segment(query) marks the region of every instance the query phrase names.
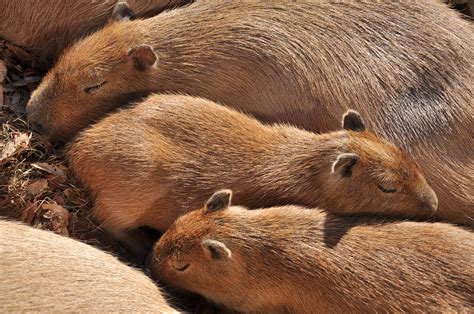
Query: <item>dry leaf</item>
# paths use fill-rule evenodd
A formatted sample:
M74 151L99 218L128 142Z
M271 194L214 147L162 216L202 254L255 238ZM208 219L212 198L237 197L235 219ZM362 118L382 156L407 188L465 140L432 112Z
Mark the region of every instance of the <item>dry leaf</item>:
M66 188L63 192L63 194L67 199L69 202L73 203L77 202L80 196L79 192L77 190L70 188Z
M46 228L60 234L67 236L69 235L68 228L69 212L63 207L54 202L55 203L49 203L41 205L43 210L41 214L43 219L42 223L43 227L47 226Z
M44 179L41 179L37 180L28 185L26 191L28 195L35 196L42 193L43 192L47 189L48 189L48 180Z
M26 204L26 207L21 210L20 219L25 222L31 225L35 216L35 215L39 208L36 202L32 202L28 201Z
M3 83L5 76L7 72L7 69L4 62L1 59L0 61L0 83Z
M30 135L26 133L18 133L16 134L15 134L13 139L11 139L7 142L3 148L2 153L0 158L0 162L4 162L5 161L16 153L29 146Z
M55 194L53 198L53 199L57 204L62 206L63 205L65 204L65 201L64 197L59 194Z
M47 179L50 188L53 189L57 188L60 185L66 182L67 178L62 176L58 176L53 174L49 174L46 179Z
M47 163L43 162L39 162L41 163L34 163L33 162L32 167L45 171L56 176L63 177L66 179L67 175L67 169L65 166L61 165L51 165Z

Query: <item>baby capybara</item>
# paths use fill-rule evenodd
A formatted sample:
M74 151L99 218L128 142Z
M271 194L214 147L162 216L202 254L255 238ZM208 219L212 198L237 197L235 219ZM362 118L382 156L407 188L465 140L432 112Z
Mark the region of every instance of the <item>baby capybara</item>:
M128 101L152 92L174 92L203 97L252 114L262 121L286 122L317 132L334 130L342 114L351 107L362 114L376 135L387 138L407 151L419 162L440 200L437 218L474 226L473 149L474 145L473 76L474 50L472 37L473 25L443 4L428 0L416 1L321 1L309 3L239 2L201 1L148 19L112 24L83 40L67 51L33 94L27 108L29 121L40 125L55 139L66 140L107 112Z
M358 113L350 110L343 118L343 130L322 134L316 134L286 125L265 125L248 116L205 99L180 95L154 95L135 106L112 114L84 132L70 145L67 153L70 166L78 178L90 191L94 200L93 215L108 229L124 240L119 234L124 230L145 225L164 232L181 213L198 208L216 188L232 187L237 202L252 208L285 204L297 204L321 207L331 212L346 214L371 214L391 216L426 218L436 212L437 198L417 166L407 155L390 143L376 137L365 129L364 123Z
M194 211L178 219L157 243L151 256L150 263L153 277L164 283L199 294L216 303L243 312L276 313L393 313L410 312L443 313L449 312L472 313L474 309L474 234L449 224L414 222L392 222L365 218L332 216L318 209L306 209L295 206L276 207L250 211L242 207L230 206L230 190L215 192L203 209Z
M154 312L167 313L178 312L169 305L158 287L143 273L120 262L114 257L93 247L72 239L10 221L0 220L0 313L13 313L37 312L46 313L69 313Z

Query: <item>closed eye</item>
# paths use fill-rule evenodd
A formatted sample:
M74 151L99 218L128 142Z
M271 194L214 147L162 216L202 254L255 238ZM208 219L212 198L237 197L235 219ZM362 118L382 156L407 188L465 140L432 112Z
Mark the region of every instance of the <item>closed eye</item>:
M84 91L85 93L92 94L98 91L103 85L107 83L107 81L103 81L102 83L92 86L85 88Z
M387 193L394 193L398 190L391 188L387 188L380 185L378 185L378 187L382 192Z
M190 265L189 263L181 267L177 268L176 269L176 270L181 272L186 270Z

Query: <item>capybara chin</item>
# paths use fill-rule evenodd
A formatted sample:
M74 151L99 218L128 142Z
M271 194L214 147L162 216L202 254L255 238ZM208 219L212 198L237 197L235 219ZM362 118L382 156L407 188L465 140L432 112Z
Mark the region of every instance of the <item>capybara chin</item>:
M161 94L152 96L130 108L124 109L105 118L82 133L68 147L67 157L71 168L79 179L90 191L94 201L93 214L109 230L115 233L144 225L165 231L180 214L199 207L215 189L226 187L232 188L236 202L252 208L286 204L297 204L321 207L329 211L342 214L369 214L415 218L428 218L436 211L437 198L414 161L391 143L376 137L365 129L365 124L357 112L349 111L343 116L343 130L322 134L316 134L286 125L265 125L248 116L205 99L182 95Z
M0 0L0 37L14 44L31 50L38 59L41 65L46 67L59 56L62 51L68 46L83 37L90 34L104 26L110 19L117 20L118 15L112 13L121 13L113 10L117 7L118 0L102 0L98 1L84 0L22 0L18 1ZM126 0L134 16L139 18L150 17L161 12L190 2L189 0Z
M474 50L472 38L473 26L444 5L433 1L385 1L381 2L325 1L314 3L232 2L202 1L144 20L110 24L102 30L79 42L65 53L34 93L27 107L30 122L41 124L53 138L66 140L119 104L116 100L152 92L176 92L206 98L251 114L263 121L290 123L319 133L334 130L342 114L350 107L360 112L376 135L387 138L410 153L419 163L438 196L440 203L436 218L474 226L473 159L474 135L473 76Z
M158 287L143 273L120 262L114 257L93 247L72 239L10 221L0 220L0 313L11 313L39 312L44 313L91 313L142 312L176 313L177 311L170 307Z
M382 313L413 312L441 313L449 312L472 313L474 309L474 234L468 231L445 223L407 222L394 222L365 218L333 216L318 209L306 209L296 206L276 207L250 211L245 208L230 205L230 190L215 192L203 209L191 212L179 218L154 247L150 260L151 275L160 281L191 292L197 293L216 303L243 312L278 313Z

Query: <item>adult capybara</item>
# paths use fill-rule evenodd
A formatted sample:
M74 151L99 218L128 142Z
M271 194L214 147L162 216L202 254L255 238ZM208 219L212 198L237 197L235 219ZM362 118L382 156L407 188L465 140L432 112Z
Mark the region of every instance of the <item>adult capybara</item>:
M120 0L102 0L98 1L84 0L0 0L0 36L14 44L30 49L39 59L43 66L55 60L66 47L81 38L97 30L106 24L114 11L114 7ZM150 17L166 10L192 2L189 0L127 0L128 4L138 18ZM116 13L112 18L117 18Z
M264 121L288 122L311 130L324 132L335 128L341 115L349 108L359 111L376 134L389 139L409 152L420 164L439 197L440 203L437 217L473 227L474 189L473 183L474 163L473 159L474 135L473 76L474 50L472 37L464 36L473 33L473 25L442 4L430 1L382 2L321 2L314 3L240 3L198 2L146 20L112 24L71 48L45 78L26 107L30 121L41 124L54 139L66 139L120 103L149 92L171 91L204 97L252 114Z
M10 221L0 220L0 309L1 313L18 312L52 312L56 313L85 312L153 312L168 313L176 311L168 305L159 288L143 273L120 262L114 257L93 247L72 239Z
M230 207L230 190L215 192L203 209L194 211L178 219L156 244L150 260L152 276L165 283L200 294L214 302L242 312L281 313L302 313L433 312L437 313L450 312L472 313L474 309L474 234L453 225L441 223L406 222L391 222L374 219L350 217L334 217L318 209L306 209L295 206L276 207L252 211L236 206Z
M344 214L369 214L423 218L431 216L437 209L437 198L417 166L408 156L389 142L377 138L366 130L359 113L350 111L343 117L343 130L324 134L316 134L286 125L265 125L254 119L208 100L190 96L165 94L152 96L131 108L112 114L84 132L69 146L68 157L70 166L79 179L90 191L94 200L93 215L108 229L124 241L122 231L144 225L165 231L181 213L198 208L216 188L231 187L235 192L235 198L239 203L252 208L282 204L298 204L321 207L329 211Z

